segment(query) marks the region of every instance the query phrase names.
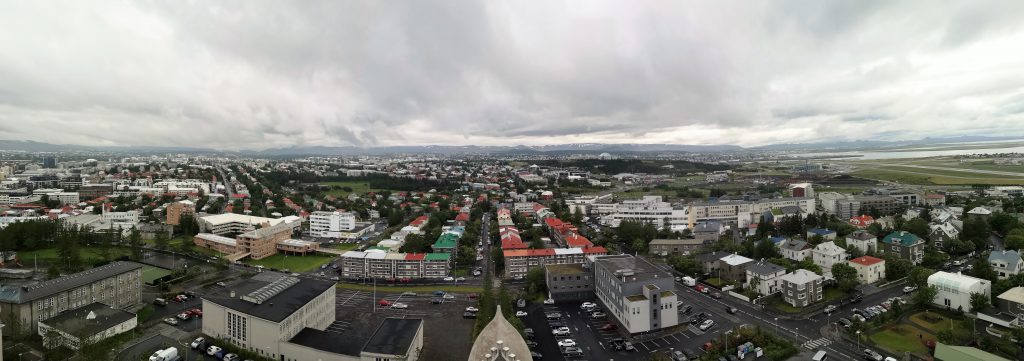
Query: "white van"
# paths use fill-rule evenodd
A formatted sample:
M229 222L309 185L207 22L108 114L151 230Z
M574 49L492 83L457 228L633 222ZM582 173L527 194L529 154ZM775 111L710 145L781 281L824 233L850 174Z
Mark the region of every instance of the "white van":
M827 354L826 352L822 350L823 351L819 351L813 356L812 360L815 361L824 361L828 359Z

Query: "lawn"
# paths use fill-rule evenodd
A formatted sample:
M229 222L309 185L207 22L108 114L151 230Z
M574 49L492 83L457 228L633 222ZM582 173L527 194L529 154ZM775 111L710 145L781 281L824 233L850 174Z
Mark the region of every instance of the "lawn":
M322 265L327 263L334 258L330 256L308 255L304 256L292 255L277 254L260 260L244 260L243 262L253 265L261 265L267 268L274 268L280 270L287 269L291 272L305 272L317 269Z
M328 244L327 248L342 250L349 251L349 250L353 250L359 247L359 243L334 243L332 244Z
M786 302L782 297L773 297L769 305L771 307L781 312L791 314L796 314L801 312L805 309L801 307L794 307Z
M894 166L879 166L875 168L868 168L855 171L852 175L866 178L883 180L909 184L936 184L940 185L989 184L997 185L1004 184L1024 184L1024 178L993 174L976 173L952 170L929 169Z
M972 326L971 321L961 316L951 316L943 312L930 311L929 313L919 312L914 314L909 317L910 321L935 333L945 330L953 331L954 337L963 338L971 338Z
M31 265L35 262L46 265L59 263L59 256L56 248L44 248L39 250L29 251L19 251L19 257L22 263L27 266ZM80 247L80 255L84 265L90 265L104 260L97 248L93 247ZM110 254L111 260L130 254L130 249L119 247L110 247Z
M171 271L166 269L152 266L148 265L144 265L142 269L142 277L141 279L143 283L150 284L157 279L171 274Z
M898 324L883 329L870 335L871 341L890 352L896 354L902 354L905 352L910 352L919 355L928 355L929 350L922 344L922 339L935 339L934 335L924 333L922 338L918 336L922 334L919 329L907 324Z
M325 182L320 184L323 185L329 186L333 189L326 192L326 194L338 197L346 197L351 193L360 194L364 194L371 191L378 192L386 190L384 189L374 189L370 187L368 182L350 181L344 181L340 182ZM352 192L348 192L343 189L334 189L334 185L342 188L347 187L351 188Z
M823 302L828 302L842 298L848 294L835 287L826 287L824 291L823 298Z
M703 282L718 288L722 287L723 283L721 279L717 278L708 278L703 281Z
M452 286L442 285L420 286L408 286L389 284L378 282L375 290L383 292L408 292L427 293L439 290L446 292L461 293L478 293L482 292L482 287L476 286ZM366 291L374 291L373 283L365 285L357 284L339 283L336 287L340 289Z

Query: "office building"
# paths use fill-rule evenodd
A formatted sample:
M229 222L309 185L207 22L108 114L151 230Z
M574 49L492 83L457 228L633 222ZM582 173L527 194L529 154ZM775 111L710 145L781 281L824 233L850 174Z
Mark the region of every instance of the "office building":
M614 213L602 218L603 223L616 227L623 221L645 222L649 222L660 228L667 227L680 227L685 228L689 222L689 218L685 209L674 209L670 203L664 202L661 196L645 196L641 199L637 200L624 200L617 205ZM667 219L668 224L664 224Z
M591 300L594 296L594 287L593 272L589 269L580 264L552 264L550 265L545 265L545 278L548 291L550 298L556 301L574 301Z
M595 284L595 293L610 315L614 317L629 334L653 331L678 325L678 312L676 308L677 295L674 291L675 285L671 274L641 258L625 255L595 257L593 264Z
M356 228L356 217L354 213L350 212L339 212L315 211L309 215L309 227L310 235L316 237L339 238Z

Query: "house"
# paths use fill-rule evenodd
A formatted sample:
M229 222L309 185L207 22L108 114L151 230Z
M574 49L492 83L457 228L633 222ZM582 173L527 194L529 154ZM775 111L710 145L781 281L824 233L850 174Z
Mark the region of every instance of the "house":
M923 258L925 242L916 235L912 233L904 231L894 231L882 239L881 243L878 250L881 254L894 256L894 257L907 260L916 265L920 264Z
M978 206L974 208L967 212L967 217L970 219L982 219L987 220L993 212L983 207Z
M780 292L779 282L778 278L786 274L785 268L767 261L762 260L748 265L746 269L746 277L745 288L752 289L761 295L765 296Z
M930 230L929 237L934 247L942 249L944 243L959 238L960 230L951 222L945 222L943 223L933 223L929 225Z
M653 255L668 256L666 255L679 254L686 255L699 253L703 250L706 244L702 240L694 238L687 238L683 239L654 239L649 244L649 253Z
M1003 326L1010 327L1019 327L1024 325L1024 287L1019 286L1010 289L997 296L997 304L995 305L1003 315L1012 316L1011 320L1009 320L1009 324Z
M925 204L931 206L938 206L945 205L946 200L945 195L941 194L933 193L929 193L924 196L925 200Z
M938 289L938 293L932 301L935 305L952 310L961 310L966 312L971 310L970 299L972 293L981 293L990 296L991 282L986 280L964 275L960 273L952 273L940 271L928 276L927 285L934 286Z
M846 250L840 247L833 242L829 241L817 245L812 251L812 259L815 264L821 267L825 277L831 279L831 269L834 264L845 262L847 258L847 254Z
M779 246L779 250L783 257L799 262L805 260L810 256L811 248L807 241L796 239L794 240L788 240Z
M860 283L865 284L869 284L874 283L884 278L885 274L885 261L876 257L866 256L862 256L849 261L847 264L857 271L857 278Z
M862 230L858 230L846 236L846 243L848 248L854 248L858 249L863 253L868 253L877 250L877 237L869 232Z
M779 277L784 300L794 307L804 307L814 302L822 300L823 294L823 284L824 278L816 273L803 269L799 269L791 273Z
M809 229L806 233L807 240L815 236L821 236L824 241L834 241L837 235L836 231L832 230L825 229L819 228L815 228L813 229Z
M729 254L726 252L712 251L714 252L705 253L694 256L697 262L701 264L703 272L709 277L713 277L711 275L717 276L720 265L720 259Z
M867 227L874 223L874 218L869 215L861 215L851 218L848 223L860 229L868 228Z
M724 226L719 222L704 222L699 224L698 224L693 228L692 233L695 238L704 242L705 243L713 243L719 240L721 234L725 232Z
M997 274L999 279L1005 279L1018 274L1024 269L1024 260L1022 260L1018 251L1012 250L1003 250L1001 251L993 251L989 254L988 261Z
M719 262L719 274L713 274L713 276L717 276L724 281L745 281L746 271L747 266L754 261L751 259L734 253L721 258Z

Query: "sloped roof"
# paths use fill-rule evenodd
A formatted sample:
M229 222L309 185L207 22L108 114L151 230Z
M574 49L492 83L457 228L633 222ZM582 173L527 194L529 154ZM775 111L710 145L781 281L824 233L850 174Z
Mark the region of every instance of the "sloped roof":
M1020 304L1024 304L1024 287L1017 286L1010 289L997 296L997 298L1013 302Z
M961 346L950 346L937 341L935 349L935 360L940 361L1010 361L1010 360L973 347Z
M994 261L1001 261L1007 264L1007 269L1015 269L1018 263L1022 262L1021 256L1017 251L1013 250L1003 250L1001 251L994 251L989 254L988 260L990 263Z
M880 262L884 262L884 260L875 257L869 256L862 256L849 261L852 263L861 264L859 265L869 266Z
M904 231L894 231L882 239L882 242L888 244L900 244L905 247L908 247L925 242L916 235L912 233Z

